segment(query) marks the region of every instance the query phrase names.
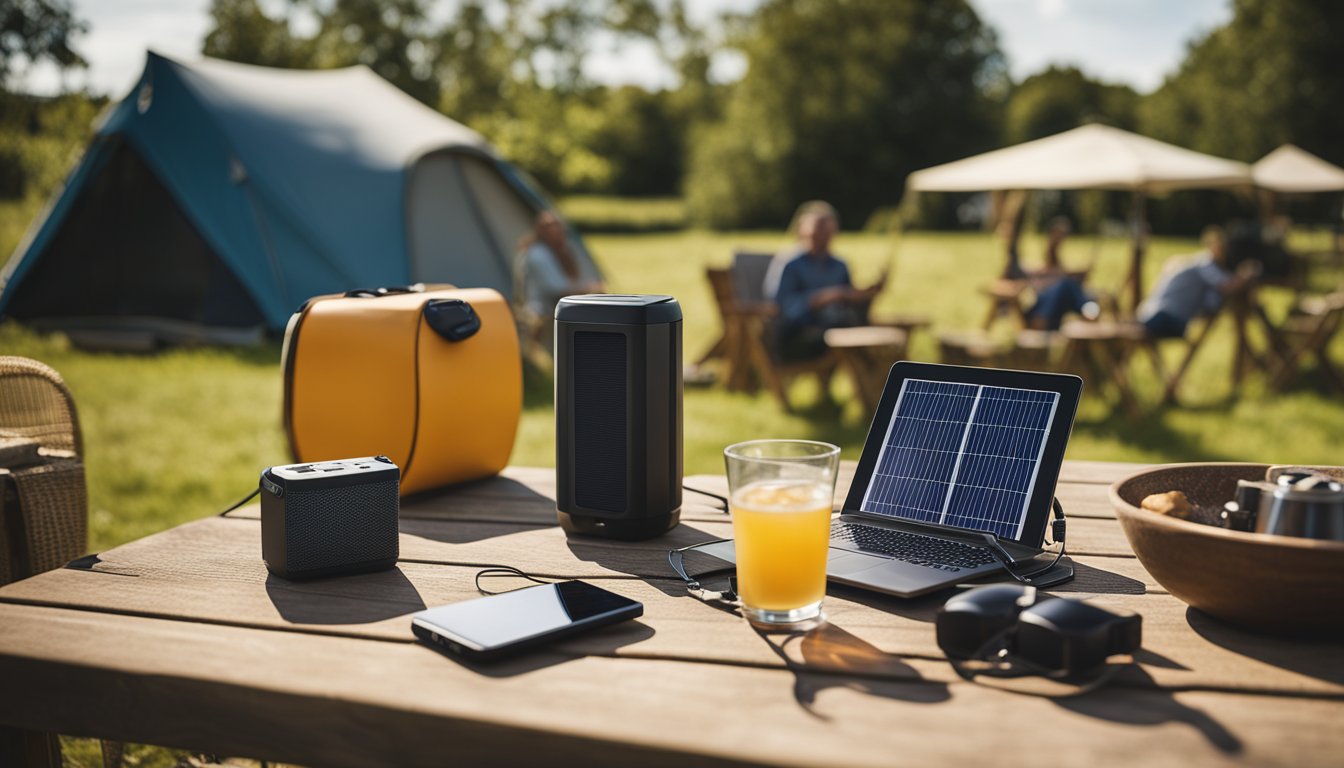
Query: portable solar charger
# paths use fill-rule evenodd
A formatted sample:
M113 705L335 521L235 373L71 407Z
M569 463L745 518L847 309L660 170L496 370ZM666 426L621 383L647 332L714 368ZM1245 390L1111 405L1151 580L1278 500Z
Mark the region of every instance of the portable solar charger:
M555 313L555 379L557 511L560 524L567 532L627 540L645 539L660 535L678 524L682 497L682 312L671 295L574 295L560 300Z
M399 468L385 456L270 467L260 477L262 520L262 554L269 571L278 577L294 580L368 572L394 567L399 554Z

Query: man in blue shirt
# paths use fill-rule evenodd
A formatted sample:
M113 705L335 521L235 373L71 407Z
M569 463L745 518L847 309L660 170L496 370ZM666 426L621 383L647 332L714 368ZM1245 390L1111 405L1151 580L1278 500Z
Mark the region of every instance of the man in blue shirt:
M1150 294L1137 310L1137 318L1154 338L1182 338L1190 321L1202 314L1210 314L1218 310L1225 298L1244 289L1258 275L1259 263L1254 261L1244 262L1234 275L1229 264L1225 232L1221 228L1212 226L1205 229L1201 237L1206 250L1182 263L1169 264Z
M885 274L875 286L860 290L853 286L847 265L830 252L830 243L839 225L834 208L819 200L804 205L800 211L797 228L800 245L796 250L776 258L766 276L766 293L774 299L779 311L777 327L780 357L786 360L799 360L817 357L825 353L824 332L830 328L865 324L868 306L885 285Z

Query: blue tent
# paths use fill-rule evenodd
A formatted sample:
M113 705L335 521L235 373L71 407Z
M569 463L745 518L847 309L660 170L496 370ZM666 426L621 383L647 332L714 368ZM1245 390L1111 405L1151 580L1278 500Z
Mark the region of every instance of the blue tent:
M241 329L282 330L290 314L311 295L426 281L492 287L512 296L514 247L546 200L520 172L499 158L482 136L411 99L364 67L317 71L279 70L212 60L184 63L151 52L134 91L100 118L95 139L0 275L0 315L64 328L153 327L161 336L220 337ZM573 242L585 272L597 272L578 239Z

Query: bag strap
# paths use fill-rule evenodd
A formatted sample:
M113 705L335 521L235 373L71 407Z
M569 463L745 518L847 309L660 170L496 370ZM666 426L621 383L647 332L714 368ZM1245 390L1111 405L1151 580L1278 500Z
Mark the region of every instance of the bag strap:
M417 283L404 286L381 287L369 289L358 289L347 291L342 295L347 298L373 298L391 295L425 292L426 288L425 283Z

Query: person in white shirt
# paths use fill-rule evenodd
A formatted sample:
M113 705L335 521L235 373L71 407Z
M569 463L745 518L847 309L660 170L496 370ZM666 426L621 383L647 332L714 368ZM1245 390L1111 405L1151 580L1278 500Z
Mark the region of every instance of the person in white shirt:
M1259 273L1259 262L1245 261L1234 273L1229 265L1226 235L1221 227L1206 227L1201 237L1205 250L1190 258L1170 261L1149 296L1137 309L1137 318L1154 338L1183 338L1189 322L1199 315L1215 312L1226 298L1244 289Z

